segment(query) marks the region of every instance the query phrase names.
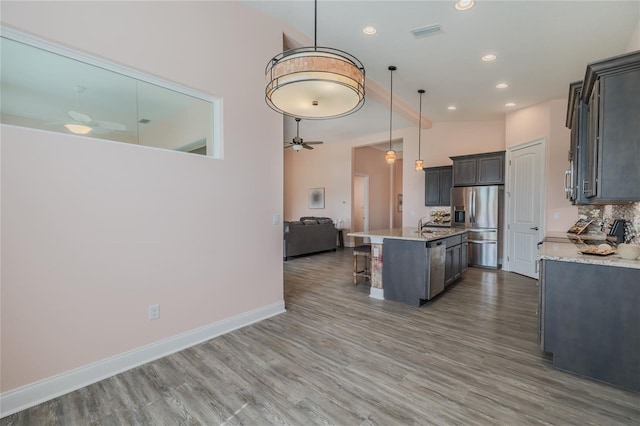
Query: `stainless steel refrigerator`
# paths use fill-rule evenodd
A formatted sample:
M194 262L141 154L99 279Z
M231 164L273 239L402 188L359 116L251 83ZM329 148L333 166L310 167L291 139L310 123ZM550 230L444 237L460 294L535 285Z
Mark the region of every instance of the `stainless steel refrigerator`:
M490 186L454 187L452 191L451 206L452 227L468 229L468 252L469 266L474 266L498 269L502 263L502 255L504 190L502 185Z

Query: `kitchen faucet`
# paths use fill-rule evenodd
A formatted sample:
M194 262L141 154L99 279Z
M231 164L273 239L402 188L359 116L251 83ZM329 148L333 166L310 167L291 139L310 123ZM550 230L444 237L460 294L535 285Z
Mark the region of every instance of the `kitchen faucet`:
M423 217L419 219L418 224L418 232L421 232L424 227L428 225L427 224L422 222L424 221L422 220L427 219L427 217Z

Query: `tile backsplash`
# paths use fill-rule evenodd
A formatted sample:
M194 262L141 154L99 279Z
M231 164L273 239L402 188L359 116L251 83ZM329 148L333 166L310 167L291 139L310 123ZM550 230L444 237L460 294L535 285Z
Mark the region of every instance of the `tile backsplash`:
M630 238L632 243L640 243L640 202L617 205L592 205L578 206L578 211L580 218L594 219L588 230L589 233L607 233L614 219L621 219L629 222L626 237Z

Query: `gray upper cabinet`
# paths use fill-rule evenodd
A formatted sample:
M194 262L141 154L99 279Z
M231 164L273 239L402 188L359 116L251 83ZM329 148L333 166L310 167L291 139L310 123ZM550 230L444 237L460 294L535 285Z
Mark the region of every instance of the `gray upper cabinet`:
M425 176L425 206L450 206L450 200L452 184L452 166L444 166L440 167L424 168Z
M571 130L570 139L570 149L568 154L569 166L565 176L565 191L568 199L574 204L586 204L590 203L583 190L583 184L586 166L586 151L587 123L588 119L586 103L582 99L582 94L583 82L579 81L570 84L566 122L566 126Z
M504 184L505 151L486 153L481 154L450 157L453 161L453 186L497 185Z
M584 150L579 159L584 161L578 189L583 197L593 204L640 201L640 146L640 50L632 53L593 63L588 65L584 81L581 100L586 106L586 132L581 146Z

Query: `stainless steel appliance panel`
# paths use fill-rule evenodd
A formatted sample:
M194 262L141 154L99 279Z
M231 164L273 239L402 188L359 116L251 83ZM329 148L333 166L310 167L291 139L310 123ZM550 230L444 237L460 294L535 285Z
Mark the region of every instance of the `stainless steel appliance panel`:
M471 187L471 198L472 196L471 207L472 211L470 224L475 228L498 228L498 186L482 186L480 187Z
M426 299L430 299L443 291L445 286L445 273L446 251L446 247L443 240L427 243L429 259L429 277L428 279Z
M497 185L493 186L455 187L452 190L452 227L468 229L469 246L468 251L470 266L478 266L492 268L497 268L502 260L502 238L503 216L502 211L504 199L504 190L502 186Z
M470 240L468 242L469 266L474 266L490 268L497 268L498 264L498 241L480 240Z
M467 235L469 240L485 240L498 241L498 229L480 229L470 228Z

